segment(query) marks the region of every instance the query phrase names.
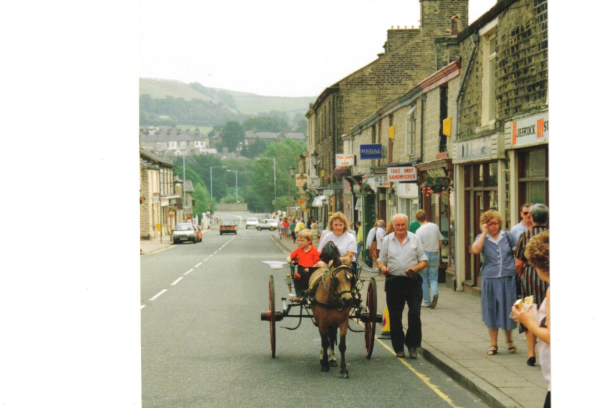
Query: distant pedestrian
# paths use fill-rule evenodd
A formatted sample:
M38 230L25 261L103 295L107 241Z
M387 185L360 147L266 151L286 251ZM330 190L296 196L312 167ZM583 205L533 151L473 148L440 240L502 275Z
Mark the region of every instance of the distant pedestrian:
M318 248L320 243L320 233L318 229L318 226L316 222L313 222L311 225L311 229L312 239L313 245Z
M290 229L292 241L295 243L296 237L295 233L296 221L297 220L293 219L291 224L290 225Z
M363 247L363 234L362 225L360 221L356 221L355 226L356 224L357 230L356 236L357 238L357 253L355 259L357 261L358 261L361 254L361 251Z
M289 231L289 225L290 225L287 217L284 217L282 223L282 230L283 240L287 240Z
M420 227L421 225L418 220L416 220L412 222L409 227L409 232L416 233L416 232ZM423 211L422 209L418 211ZM416 214L415 215L416 217Z
M410 358L417 358L417 347L421 346L422 337L420 312L423 295L422 280L420 273L427 265L427 257L420 239L415 234L408 232L408 217L403 214L395 214L392 219L394 233L388 235L383 239L377 264L378 268L386 278L385 285L386 301L389 313L390 331L393 349L397 357L405 357L404 346L408 347ZM408 327L405 338L402 323L402 315L405 304L408 304Z
M365 259L364 257L364 261L369 267L373 267L373 262L374 262L371 256L371 252L370 250L373 243L374 242L377 228L377 223L375 223L374 227L370 230L367 237L366 244L365 248L369 251L369 255Z
M512 330L517 326L510 317L512 306L517 299L517 278L513 251L516 247L516 242L511 234L502 230L503 220L500 214L493 210L488 210L480 218L481 232L476 238L471 249L473 254L482 254L484 259L481 269L481 301L483 322L487 326L491 344L487 354L491 356L497 354L498 348L498 332L501 327L505 333L508 351L512 354L517 353L512 338Z
M377 220L376 228L375 237L371 245L370 250L370 255L373 260L373 263L376 264L380 251L380 247L384 237L386 236L386 226L384 220Z
M441 248L443 243L443 238L438 226L434 223L427 221L426 213L423 209L416 212L417 221L421 224L415 235L420 238L428 259L427 267L422 271L421 275L423 279L423 306L433 309L436 307L438 299L438 282L439 256L441 252ZM430 287L432 299L430 303Z

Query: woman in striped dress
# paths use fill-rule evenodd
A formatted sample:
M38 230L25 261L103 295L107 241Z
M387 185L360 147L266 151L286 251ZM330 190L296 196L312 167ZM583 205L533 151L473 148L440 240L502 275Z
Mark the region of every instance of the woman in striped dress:
M516 254L516 269L521 279L521 290L524 297L533 296L535 303L539 309L546 295L547 287L547 283L540 279L534 268L528 263L524 254L526 246L533 237L544 231L549 230L546 226L549 212L548 207L542 204L533 204L529 210L533 223L532 229L528 230L521 234L517 247ZM527 365L534 366L536 362L536 356L535 352L536 338L525 326L520 325L520 332L525 331L528 350L528 354Z

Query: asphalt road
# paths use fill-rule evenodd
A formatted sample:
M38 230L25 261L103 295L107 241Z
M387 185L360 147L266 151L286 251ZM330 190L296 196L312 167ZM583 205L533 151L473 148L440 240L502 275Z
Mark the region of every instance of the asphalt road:
M143 407L316 407L346 404L356 407L486 407L483 403L421 357L415 360L395 358L387 342L377 341L371 359L365 359L364 342L362 333L348 333L346 356L350 379L338 379L339 367L327 373L321 372L319 362L320 339L317 329L308 318L294 331L284 330L283 326L296 326L297 319L289 318L277 323L277 358L271 358L268 323L260 320L260 313L268 309L268 276L274 275L276 298L285 297L288 292L284 277L289 269L272 269L263 261L284 261L287 255L268 231L247 230L241 222L237 235L227 234L221 235L215 230L205 234L202 243L183 243L141 258L142 397ZM224 218L240 220L234 216L220 215ZM355 329L361 329L357 324L351 323Z

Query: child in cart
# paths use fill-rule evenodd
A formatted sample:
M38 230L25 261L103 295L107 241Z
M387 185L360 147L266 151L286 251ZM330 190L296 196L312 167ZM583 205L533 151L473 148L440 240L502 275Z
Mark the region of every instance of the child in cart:
M298 287L300 286L305 290L307 287L308 280L312 271L316 270L315 266L320 260L320 254L316 248L312 245L312 235L311 231L306 228L299 232L296 239L298 246L287 258L287 262L290 263L294 260L298 265L297 271L294 272L293 277L294 281L305 283L302 285L298 285L294 282L297 292L295 293L299 294Z

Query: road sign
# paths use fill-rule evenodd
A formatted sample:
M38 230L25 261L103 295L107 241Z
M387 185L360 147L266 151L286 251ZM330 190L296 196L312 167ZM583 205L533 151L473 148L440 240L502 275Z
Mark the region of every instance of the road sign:
M383 151L382 144L360 144L360 160L377 159L381 159L383 156Z
M328 196L332 196L336 193L335 192L334 190L324 190L323 193L324 195Z
M309 176L307 180L307 188L311 189L315 189L319 187L320 187L320 178L316 176Z

